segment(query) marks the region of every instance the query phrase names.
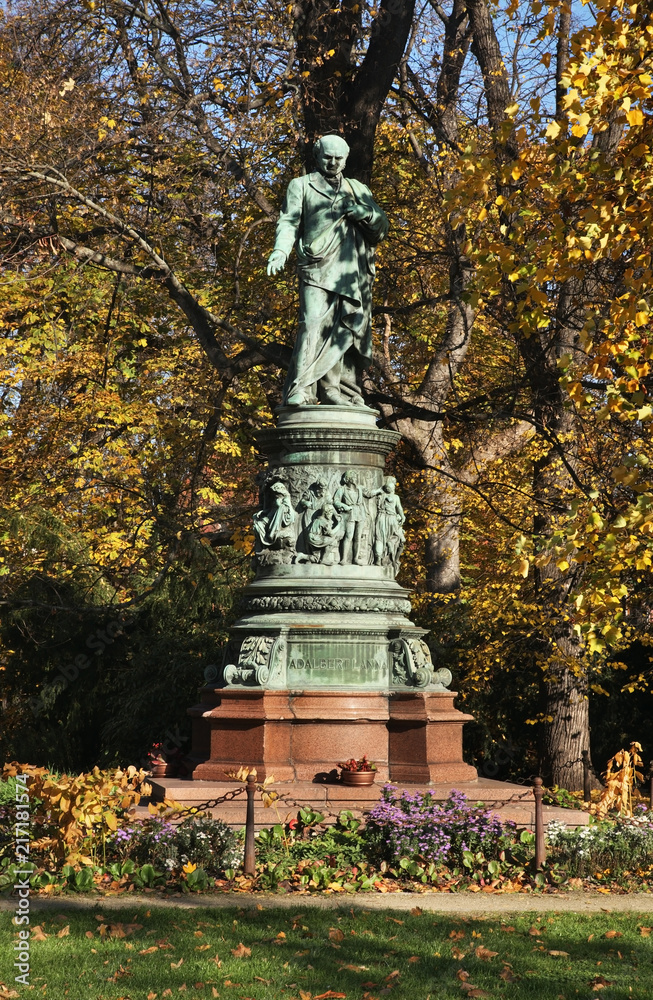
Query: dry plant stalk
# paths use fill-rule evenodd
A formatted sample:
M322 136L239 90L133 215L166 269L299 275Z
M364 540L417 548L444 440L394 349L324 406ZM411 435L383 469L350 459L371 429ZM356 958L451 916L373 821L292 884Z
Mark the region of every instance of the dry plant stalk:
M274 775L270 775L262 783L256 782L256 788L260 794L264 807L269 808L278 798L278 793L274 791L268 791L268 789L275 781ZM237 771L224 772L227 777L235 781L241 782L246 784L248 775L252 775L257 778L257 769L254 767L251 768L242 764Z
M621 816L633 816L633 791L635 784L643 779L641 754L642 748L638 742L632 742L629 750L621 750L608 761L605 776L606 786L598 803L591 809L599 819L604 818L611 809L617 809Z

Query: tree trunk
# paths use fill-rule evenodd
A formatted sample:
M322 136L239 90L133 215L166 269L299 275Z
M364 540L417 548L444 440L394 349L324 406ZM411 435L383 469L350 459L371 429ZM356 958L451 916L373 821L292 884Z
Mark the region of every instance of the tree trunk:
M459 508L443 514L442 519L427 536L425 546L426 587L429 592L443 594L455 593L460 587L460 556L459 552L462 512Z
M349 0L335 6L330 0L297 0L293 9L303 113L307 143L306 164L313 170L312 145L316 138L325 133L341 133L350 145L346 174L368 184L371 176L375 135L382 109L394 80L408 40L414 15L415 0L381 0L364 58L357 63L357 43L362 31L362 4Z
M547 720L542 728L542 743L541 747L542 775L546 784L554 784L574 791L583 790L583 766L581 756L583 750L589 750L589 703L587 695L587 680L583 674L578 675L568 667L562 667L557 674L541 681L541 691Z
M581 641L574 631L569 611L569 596L582 570L569 554L566 567L559 567L554 560L535 569L537 601L544 614L535 642L542 670L541 689L543 699L540 741L540 768L546 778L571 790L580 790L583 786L582 763L570 764L580 759L582 750L589 749L588 685ZM577 418L566 406L556 361L564 354L573 352L577 343L575 314L583 292L572 279L560 289L554 333L547 330L542 340L522 339L521 348L530 387L534 418L542 436L549 439L549 449L534 466L533 491L536 512L533 523L533 536L542 544L552 537L559 519L566 517L575 488L574 477L578 436Z

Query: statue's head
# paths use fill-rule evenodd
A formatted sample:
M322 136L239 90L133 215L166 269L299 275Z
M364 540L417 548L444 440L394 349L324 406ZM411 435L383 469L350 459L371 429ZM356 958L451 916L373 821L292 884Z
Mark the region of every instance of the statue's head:
M343 483L346 485L357 485L357 479L356 475L354 471L348 470L343 475Z
M340 175L344 169L350 149L345 140L340 135L326 135L319 138L315 143L313 149L314 157L320 172L326 177L334 178Z
M383 490L388 494L392 494L395 492L396 484L396 480L393 476L385 477L383 485Z

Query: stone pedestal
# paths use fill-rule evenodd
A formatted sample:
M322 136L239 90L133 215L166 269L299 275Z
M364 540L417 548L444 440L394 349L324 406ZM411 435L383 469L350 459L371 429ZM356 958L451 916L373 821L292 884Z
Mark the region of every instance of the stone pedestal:
M242 615L232 629L219 675L203 688L200 703L188 711L193 720L193 778L219 780L241 764L256 765L260 776L273 773L278 780L320 780L345 758L366 756L376 762L380 778L401 782L466 781L476 777L475 770L462 762L462 725L471 718L454 709L450 671L434 669L424 630L410 622L408 593L395 580L401 529L393 520L397 502L383 473L386 456L399 439L398 433L376 427L377 413L364 407L309 406L280 409L277 427L260 433L257 441L269 464L261 476L261 509L254 519L257 538L257 576L243 594Z
M190 755L198 761L192 777L205 780L225 780L225 773L236 769L243 763L256 767L260 778L273 774L278 781L320 781L332 776L338 760L366 755L377 764L377 781L389 780L400 784L475 780L477 771L462 761L462 725L472 717L453 709L454 692L370 692L333 690L291 691L206 689L201 704L191 709L196 739Z

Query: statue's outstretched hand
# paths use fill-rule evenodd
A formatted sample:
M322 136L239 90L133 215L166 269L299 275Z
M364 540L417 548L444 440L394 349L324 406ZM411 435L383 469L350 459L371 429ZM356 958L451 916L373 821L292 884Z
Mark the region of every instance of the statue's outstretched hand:
M287 260L287 256L283 250L273 250L268 260L267 270L267 274L271 276L276 274L284 269Z

